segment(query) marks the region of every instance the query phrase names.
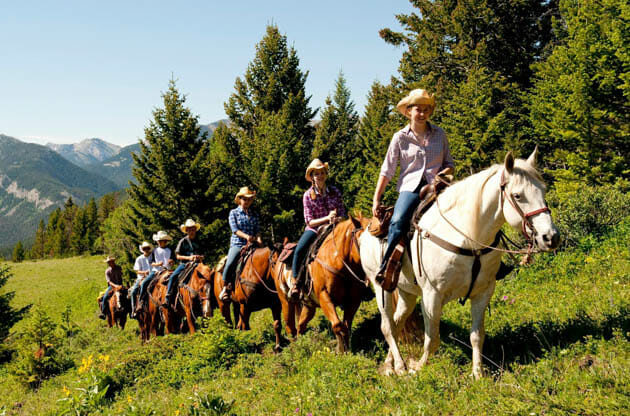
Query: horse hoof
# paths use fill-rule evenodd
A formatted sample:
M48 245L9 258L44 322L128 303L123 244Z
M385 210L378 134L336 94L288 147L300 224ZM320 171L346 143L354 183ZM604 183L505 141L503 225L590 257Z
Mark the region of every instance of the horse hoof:
M386 376L391 376L395 374L393 367L389 364L385 363L378 369L378 373L381 375Z
M281 352L282 349L280 345L278 344L276 344L273 349L274 354L275 353L277 353Z
M396 366L394 370L396 375L401 376L407 374L407 369L405 365L404 364L401 366Z
M420 370L423 366L423 365L420 360L410 359L409 360L408 365L410 372L412 372L414 373Z

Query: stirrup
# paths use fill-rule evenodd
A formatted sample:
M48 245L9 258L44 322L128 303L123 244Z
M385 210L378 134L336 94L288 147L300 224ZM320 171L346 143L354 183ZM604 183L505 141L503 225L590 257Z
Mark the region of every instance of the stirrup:
M224 302L230 300L230 291L226 288L228 287L224 286L221 291L219 295L220 300Z

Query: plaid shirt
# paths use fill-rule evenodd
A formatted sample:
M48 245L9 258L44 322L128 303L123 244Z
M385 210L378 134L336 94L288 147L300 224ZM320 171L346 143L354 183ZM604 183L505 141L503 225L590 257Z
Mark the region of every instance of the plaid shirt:
M430 129L425 141L417 137L409 125L394 134L381 169L380 175L391 179L394 175L398 164L400 161L400 174L397 184L398 191L413 191L421 182L423 175L427 182L431 184L435 177L442 169L454 166L445 132L439 127L429 124Z
M248 235L257 235L259 232L259 227L258 216L249 209L249 216L240 206L230 211L229 216L229 224L232 231L232 235L230 241L230 247L241 247L246 246L247 240L241 238L236 235L236 231L240 231Z
M306 225L306 230L317 232L316 229L308 225L311 220L321 218L326 216L333 210L337 210L337 217L345 217L346 213L345 207L344 207L341 193L335 186L330 186L326 188L325 197L318 193L314 186L311 186L303 195L304 216ZM312 192L316 195L315 199L310 198Z

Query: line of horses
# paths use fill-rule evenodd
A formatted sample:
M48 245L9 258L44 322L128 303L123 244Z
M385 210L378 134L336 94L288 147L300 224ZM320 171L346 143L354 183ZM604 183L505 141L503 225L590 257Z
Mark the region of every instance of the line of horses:
M384 291L375 278L387 243L366 231L370 220L359 216L339 222L323 242L315 258L307 267L311 279L303 299L298 303L289 301L288 293L294 284L288 264L279 260L282 245L256 249L248 259L236 281L231 301L222 302L219 296L222 288L221 264L214 268L201 264L196 265L188 282L178 288L178 298L174 308L160 308L166 294L166 281L162 278L150 289L149 300L138 314L142 338L146 340L162 333L195 332L195 321L202 316L210 316L218 309L229 324L248 331L250 313L266 308L271 309L275 336L275 350L279 350L281 342L281 314L289 336L293 339L304 333L319 306L330 322L337 341L337 352L349 351L353 319L363 299L366 282L371 282L381 316L381 330L390 349L381 370L385 374L402 374L416 371L426 364L439 345L439 322L444 304L456 298L470 298L472 321L471 334L473 375L477 378L482 376L481 352L483 347L485 310L494 291L502 250L494 248L493 244L504 222L521 231L536 251L551 251L559 245L559 234L544 199L545 185L536 170L536 149L527 160L515 159L509 152L503 164L495 165L448 187L414 226L415 231L403 258L401 274L395 293ZM420 295L425 329L423 354L420 359L404 361L398 347L398 338ZM123 306L120 295L114 294L110 300L111 324L121 315L119 306ZM343 317L338 316L337 307L343 309ZM440 240L457 250L446 248Z

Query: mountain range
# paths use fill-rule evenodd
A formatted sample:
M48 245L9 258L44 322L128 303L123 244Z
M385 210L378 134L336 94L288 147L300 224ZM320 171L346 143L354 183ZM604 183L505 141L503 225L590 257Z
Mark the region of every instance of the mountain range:
M141 151L139 143L122 147L105 141L99 138L90 138L74 144L59 144L49 143L45 146L24 142L9 136L0 134L0 252L6 255L9 250L18 240L27 241L32 239L40 219L45 220L56 207L61 206L70 196L78 204L86 203L92 197L97 198L107 193L126 188L133 179L132 170L133 162L132 153ZM207 132L209 138L221 123L227 123L229 120L220 120L212 123L200 125L201 133Z

